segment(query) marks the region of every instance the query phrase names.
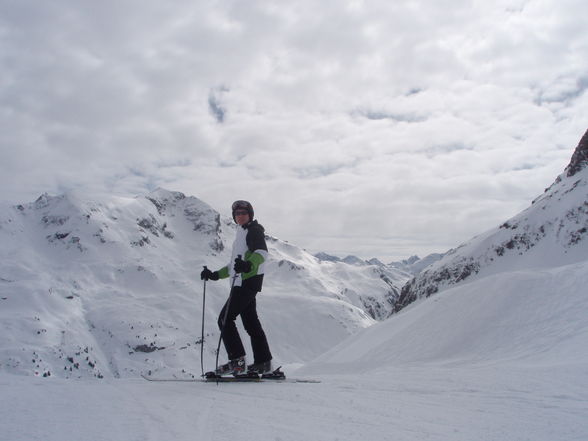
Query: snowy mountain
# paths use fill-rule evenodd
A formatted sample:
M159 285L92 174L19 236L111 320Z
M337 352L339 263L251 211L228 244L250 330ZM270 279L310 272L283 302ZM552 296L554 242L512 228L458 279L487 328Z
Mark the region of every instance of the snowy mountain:
M321 261L336 262L340 262L343 260L342 259L336 256L323 252L320 252L314 255L314 256Z
M433 253L428 255L422 259L415 255L407 259L386 264L376 258L365 260L353 255L349 255L343 258L323 252L315 254L316 258L323 262L342 262L350 265L361 266L370 265L378 267L385 271L387 270L395 274L404 273L406 277L414 276L430 265L442 258L445 254Z
M413 275L417 274L430 265L439 260L444 256L444 254L438 253L433 253L428 255L421 259L421 258L415 255L407 259L400 261L395 262L391 262L388 266L402 271L407 272Z
M573 155L570 163L552 185L525 210L497 227L448 252L444 257L419 274L403 287L401 296L394 310L398 311L420 298L427 297L458 283L469 281L505 271L522 270L530 268L550 268L586 261L588 257L588 130L582 138Z
M377 264L374 262L370 261L366 261L358 257L353 255L349 255L343 258L338 257L324 252L320 252L316 254L315 253L315 257L321 261L336 262L341 262L345 263L349 265L362 265Z
M91 196L72 193L53 197L45 194L32 203L0 207L0 334L0 369L9 372L47 376L77 377L134 376L144 370L164 370L200 374L200 328L203 284L198 277L203 265L215 270L228 263L235 227L232 219L225 218L201 200L175 192L159 189L144 196L124 198L109 195ZM407 278L404 274L369 266L357 267L338 262L323 262L297 247L267 236L270 257L266 269L267 276L257 304L277 363L301 363L314 357L354 333L389 315ZM217 316L228 295L229 285L226 281L208 282L205 312L205 357L211 369L218 339Z

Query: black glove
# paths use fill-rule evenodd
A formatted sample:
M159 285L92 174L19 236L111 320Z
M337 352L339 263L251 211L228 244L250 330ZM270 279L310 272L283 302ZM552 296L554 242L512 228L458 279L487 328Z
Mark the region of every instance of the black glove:
M205 267L203 271L201 273L201 280L211 280L215 281L219 279L219 276L218 271L211 272L209 269Z
M247 273L251 271L252 267L252 266L251 262L246 261L242 260L240 257L235 259L234 271L237 273Z

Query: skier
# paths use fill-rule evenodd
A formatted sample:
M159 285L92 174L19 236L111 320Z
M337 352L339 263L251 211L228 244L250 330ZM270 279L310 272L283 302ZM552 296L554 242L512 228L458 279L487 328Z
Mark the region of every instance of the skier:
M267 373L272 371L272 358L267 339L258 317L256 306L256 295L262 288L264 269L264 264L268 255L264 234L264 229L254 218L253 206L247 201L239 200L232 203L232 214L234 221L238 224L236 237L233 244L231 260L228 265L214 272L205 267L201 274L201 279L214 281L230 277L234 283L229 298L220 312L218 323L221 330L223 342L228 355L229 362L217 368L216 374L221 375L229 373L236 375L248 372L255 372L259 374ZM246 353L236 326L235 321L240 314L243 325L250 337L255 362L247 367L245 357Z

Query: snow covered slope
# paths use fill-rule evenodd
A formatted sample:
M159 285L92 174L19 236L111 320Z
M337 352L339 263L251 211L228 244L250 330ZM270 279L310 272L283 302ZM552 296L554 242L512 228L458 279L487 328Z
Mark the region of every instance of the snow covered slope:
M440 440L585 440L588 436L588 294L588 260L557 267L506 271L466 281L408 306L390 318L356 334L300 369L296 374L322 378L339 387L339 394L329 395L329 403L347 403L336 410L347 414L350 422L341 421L331 430L336 431L341 424L349 431L357 430L359 425L350 423L358 416L377 415L390 422L389 428L381 428L380 437L370 434L367 439ZM355 392L345 396L342 390Z
M548 268L585 261L588 257L588 130L582 138L573 155L570 163L552 185L525 210L497 227L448 252L444 257L420 273L405 286L395 309L400 310L417 299L430 296L448 287L464 281L506 271L540 267Z
M391 370L401 371L415 366L438 366L458 367L492 366L498 371L506 366L533 367L540 369L552 369L555 376L558 367L576 367L579 375L588 367L588 312L588 260L555 268L529 269L498 273L455 286L421 302L416 302L390 318L356 334L302 369L303 373L316 375L325 373L358 374L383 374Z
M136 376L138 371L163 370L200 374L200 323L202 312L202 283L198 276L204 264L215 270L228 263L235 227L231 219L224 219L210 206L194 197L159 189L145 196L130 198L68 194L55 197L44 195L33 203L0 207L0 329L0 370L15 373L70 377ZM259 298L259 311L278 363L300 363L318 355L346 337L388 315L407 277L393 277L374 266L356 267L335 262L321 262L301 249L269 236L270 259L264 288ZM218 337L216 318L228 294L229 286L227 280L209 283L207 287L205 357L210 369Z

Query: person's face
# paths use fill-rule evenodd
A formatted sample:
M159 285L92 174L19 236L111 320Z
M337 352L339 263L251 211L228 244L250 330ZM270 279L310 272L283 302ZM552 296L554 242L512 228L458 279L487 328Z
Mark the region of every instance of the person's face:
M247 224L249 221L249 215L246 209L238 209L234 211L236 222L241 226Z

